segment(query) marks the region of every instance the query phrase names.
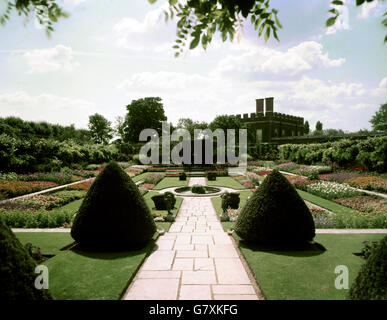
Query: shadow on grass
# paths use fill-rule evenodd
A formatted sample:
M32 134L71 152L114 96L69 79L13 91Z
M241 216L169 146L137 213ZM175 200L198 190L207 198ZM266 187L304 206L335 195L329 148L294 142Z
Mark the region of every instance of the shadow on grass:
M292 246L282 245L284 246L274 245L252 244L242 240L239 240L239 247L241 248L248 249L254 251L259 251L271 253L277 255L289 256L296 257L306 257L315 256L323 254L327 250L324 246L320 244L315 242L311 242L304 245L295 247L296 246Z
M79 255L94 259L107 260L122 259L120 258L130 257L146 253L148 255L154 250L155 246L155 241L153 238L146 246L141 248L125 249L121 248L113 249L104 249L88 248L82 247L78 244L77 244L69 250Z

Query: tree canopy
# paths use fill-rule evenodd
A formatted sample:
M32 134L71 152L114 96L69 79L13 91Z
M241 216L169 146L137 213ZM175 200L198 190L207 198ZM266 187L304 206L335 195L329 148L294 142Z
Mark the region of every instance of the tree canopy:
M372 128L376 131L383 132L387 132L387 103L381 105L379 109L374 115L371 119L370 122L372 124Z
M162 128L162 121L166 121L167 119L164 112L164 108L160 97L147 97L137 100L133 100L127 107L128 112L125 119L124 138L125 142L138 142L141 131L148 128L156 130L160 135Z
M90 115L89 118L89 122L88 126L93 140L96 143L104 144L108 144L110 139L113 137L112 134L113 130L111 127L111 122L101 115L97 113L93 114L95 115Z

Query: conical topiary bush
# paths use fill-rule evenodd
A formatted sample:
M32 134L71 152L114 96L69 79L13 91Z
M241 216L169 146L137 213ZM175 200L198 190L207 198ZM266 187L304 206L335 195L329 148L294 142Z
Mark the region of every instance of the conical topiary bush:
M82 203L78 212L74 219L71 234L74 239L83 247L99 249L135 249L143 247L147 244L154 234L157 229L152 216L150 210L135 184L131 179L117 163L112 160L104 169L95 180Z
M35 273L36 263L22 245L6 224L0 218L0 298L2 301L7 300L42 300L53 299L47 289L37 289L35 286L35 279L40 275Z
M387 300L387 236L385 236L373 251L366 262L361 268L357 276L348 293L348 298L354 300Z
M308 208L295 189L285 177L277 170L273 170L267 177L251 197L241 211L235 226L235 231L244 241L255 243L273 245L301 245L313 240L315 233L315 228L313 218Z

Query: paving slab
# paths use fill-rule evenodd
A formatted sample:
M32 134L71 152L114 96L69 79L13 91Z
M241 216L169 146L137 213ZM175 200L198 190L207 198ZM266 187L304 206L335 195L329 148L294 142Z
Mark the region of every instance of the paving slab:
M211 202L210 198L188 197L183 199L176 221L166 233L157 240L157 247L145 261L125 294L124 299L136 299L155 300L159 299L182 300L233 300L258 299L253 283L250 279L240 259L238 252L230 238L224 231ZM199 181L197 177L189 179L191 183L195 184Z

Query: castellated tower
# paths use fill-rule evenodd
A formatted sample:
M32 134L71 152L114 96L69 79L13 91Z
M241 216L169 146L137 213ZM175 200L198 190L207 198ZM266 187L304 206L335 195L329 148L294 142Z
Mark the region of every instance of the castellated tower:
M274 112L274 97L256 99L256 112L250 114L236 115L242 122L246 124L250 143L261 142L270 142L274 138L279 138L296 136L300 136L304 135L304 119L300 117Z

